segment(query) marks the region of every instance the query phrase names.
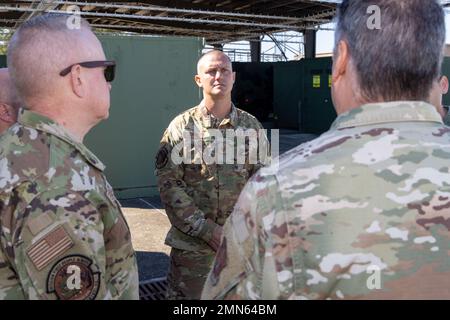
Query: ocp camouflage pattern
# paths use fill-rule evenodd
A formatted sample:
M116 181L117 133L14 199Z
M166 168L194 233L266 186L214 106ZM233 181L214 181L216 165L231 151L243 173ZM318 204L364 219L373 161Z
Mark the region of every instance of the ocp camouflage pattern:
M17 122L0 139L0 299L138 299L138 278L135 254L131 242L130 232L115 196L103 173L104 166L82 143L78 143L64 128L47 118L22 108ZM66 269L70 266L79 269L81 278L78 286L72 287L66 283L67 278Z
M366 105L339 116L329 131L313 141L300 145L280 157L279 171L272 167L262 169L249 182L243 191L233 212L224 228L224 237L202 295L203 299L400 299L450 299L450 128L446 127L434 107L424 102L401 101Z

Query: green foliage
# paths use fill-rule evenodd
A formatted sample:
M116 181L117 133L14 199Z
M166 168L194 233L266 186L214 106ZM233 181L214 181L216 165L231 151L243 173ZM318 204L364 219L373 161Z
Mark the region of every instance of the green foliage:
M12 35L11 31L7 29L0 29L0 55L6 55L7 49L7 45L9 40Z

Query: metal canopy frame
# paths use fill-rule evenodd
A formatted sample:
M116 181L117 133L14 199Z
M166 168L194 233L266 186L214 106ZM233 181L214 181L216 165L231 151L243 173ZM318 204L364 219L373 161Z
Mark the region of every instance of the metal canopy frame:
M44 12L67 12L70 6L76 6L80 9L79 13L90 22L94 28L115 32L128 32L147 35L186 36L204 37L207 44L221 44L241 40L258 40L263 35L289 31L295 31L302 32L308 29L316 29L321 25L331 21L335 14L336 4L324 1L303 0L299 1L287 0L244 1L240 0L211 1L207 0L197 0L189 1L185 0L165 1L160 0L134 1L118 1L112 2L98 1L22 0L10 1L6 0L0 3L0 28L15 29L22 23L37 14Z

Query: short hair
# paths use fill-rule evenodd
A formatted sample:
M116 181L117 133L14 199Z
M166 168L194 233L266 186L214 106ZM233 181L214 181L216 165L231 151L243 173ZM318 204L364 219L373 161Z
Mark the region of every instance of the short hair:
M348 44L351 59L356 71L362 97L369 101L375 101L381 98L385 101L406 100L426 100L434 82L439 77L443 54L443 48L445 40L445 23L443 7L435 0L343 0L338 9L336 32L335 36L336 46L340 40L345 40ZM369 17L368 8L374 5L381 10L381 29L369 29L367 22Z
M25 100L51 92L55 80L61 70L68 66L70 55L70 47L75 52L79 46L78 40L81 32L87 29L90 30L90 27L86 20L80 18L80 29L69 29L67 22L71 16L67 14L57 14L51 13L35 17L23 23L14 34L9 43L7 57L10 74L21 98Z
M227 59L230 63L232 66L232 62L230 58L230 57L221 50L215 49L213 49L207 52L202 54L199 58L197 62L197 71L199 70L200 64L203 59L208 56L215 54L221 54L227 58Z

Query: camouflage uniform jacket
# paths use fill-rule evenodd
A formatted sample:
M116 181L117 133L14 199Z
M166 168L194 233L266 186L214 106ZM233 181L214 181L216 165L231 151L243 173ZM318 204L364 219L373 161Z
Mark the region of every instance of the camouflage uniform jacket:
M104 165L82 144L75 141L65 129L44 116L22 109L19 115L18 123L12 126L0 139L0 299L138 299L138 283L136 258L131 242L130 233L119 204L103 173Z
M433 106L423 102L392 102L366 105L339 116L329 131L318 138L295 148L281 156L278 169L273 166L260 170L244 188L235 209L224 228L224 234L201 298L284 299L369 299L450 298L450 128L443 126L441 118Z
M443 119L444 124L448 126L450 126L450 113L448 107L444 109L446 112L446 114L444 118Z
M194 154L193 161L187 163L175 164L171 156L172 151L175 146L183 144L183 132L189 132L192 136L195 128L202 135L192 138L199 140L204 151L215 142L211 134L211 129L219 130L225 139L226 130L249 129L260 130L262 126L255 117L233 106L229 115L221 121L211 116L202 104L186 111L173 120L163 135L156 161L156 174L161 198L172 225L166 238L166 244L177 249L192 251L209 248L206 243L211 239L214 228L218 225L222 226L231 212L240 192L248 180L262 165L259 158L251 164L248 160L249 144L245 146L245 163L238 164L235 157L233 160L235 164L206 163L202 157ZM268 150L268 142L265 134L259 138L259 145ZM234 149L236 155L237 143Z

